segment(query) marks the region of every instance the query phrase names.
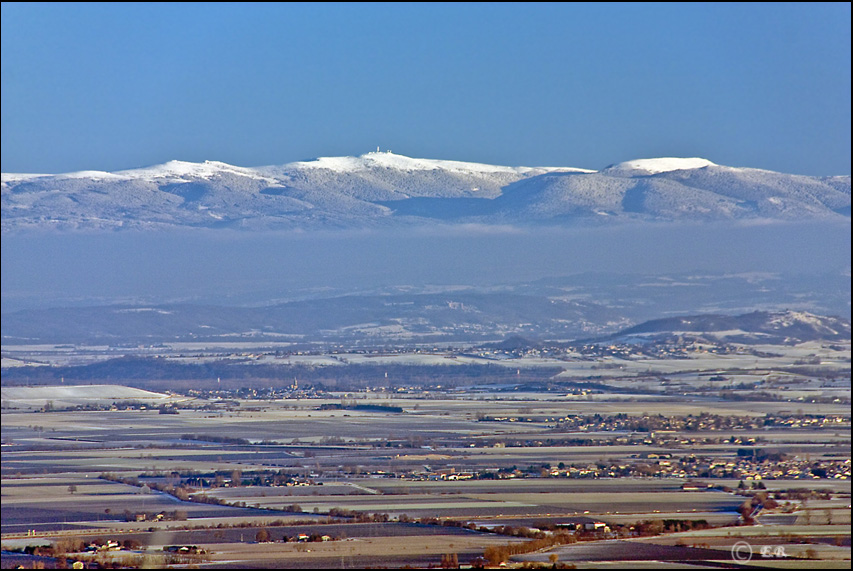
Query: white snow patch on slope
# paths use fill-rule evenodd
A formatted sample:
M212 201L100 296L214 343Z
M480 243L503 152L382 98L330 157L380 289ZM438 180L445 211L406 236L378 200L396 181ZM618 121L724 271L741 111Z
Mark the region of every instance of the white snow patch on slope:
M326 169L337 172L355 172L378 168L389 168L407 171L441 170L466 173L506 173L523 174L536 171L549 172L553 171L568 172L596 172L592 170L568 167L510 167L458 161L413 158L388 152L372 152L356 157L321 157L313 160L290 163L284 167Z
M199 178L211 178L218 175L231 174L268 182L277 183L276 179L263 176L256 169L235 166L217 161L206 161L202 163L197 163L173 160L161 165L115 172L116 175L130 179L149 179L164 178L168 179Z
M79 172L66 173L54 175L54 178L59 179L79 179L102 180L116 180L124 178L118 174L102 171L77 171Z
M709 160L701 158L691 158L661 157L663 158L641 159L623 162L609 167L605 170L638 171L644 171L651 174L681 170L686 170L697 169L717 165Z
M5 183L12 183L19 182L36 178L52 176L52 175L43 174L25 173L2 173L0 176L0 182Z
M3 387L0 391L3 400L12 399L18 400L43 399L163 399L168 398L167 394L153 392L135 388L116 385L65 385L61 386L19 387Z
M142 308L130 308L115 310L115 313L134 313L151 312L164 315L170 315L174 313L171 311L167 311L155 308L140 307Z
M239 167L216 161L207 161L200 163L173 160L163 164L114 172L96 171L84 171L56 174L36 174L2 173L2 183L14 183L39 178L53 178L58 180L71 179L112 180L145 180L166 182L171 181L181 181L201 178L208 179L225 174L235 175L275 184L279 180L265 176L256 169Z
M824 320L813 314L805 312L787 311L770 320L768 324L779 327L789 327L797 323L807 324L815 328L826 328Z

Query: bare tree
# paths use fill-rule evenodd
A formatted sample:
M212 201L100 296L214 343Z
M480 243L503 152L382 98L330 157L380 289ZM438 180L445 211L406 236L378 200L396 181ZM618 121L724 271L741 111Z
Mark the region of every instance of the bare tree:
M256 542L261 543L269 542L271 537L269 531L265 528L261 528L256 534L255 538Z

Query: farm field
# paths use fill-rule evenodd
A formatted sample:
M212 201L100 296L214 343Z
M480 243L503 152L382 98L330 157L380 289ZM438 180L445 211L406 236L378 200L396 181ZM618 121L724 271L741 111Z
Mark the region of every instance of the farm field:
M564 364L563 372L542 386L479 383L469 387L405 386L344 390L263 392L256 387L163 392L160 384L3 387L2 534L4 549L16 550L42 542L55 547L73 541L125 541L132 547L115 555L142 565L191 564L209 568L428 567L453 554L461 564L505 552L508 566L557 560L584 568L667 568L730 560L735 541L753 541L757 550L778 540L806 567L814 560L833 566L850 560L850 388L844 354L817 346L783 348L745 370L749 356L708 355L686 360L607 359ZM820 354L819 374L779 372L778 367ZM195 546L204 552L191 561L164 555L164 545ZM346 360L369 361L371 356L311 356L334 361L336 371L360 371ZM790 559L752 562L781 568L794 563ZM542 367L553 360L537 359L523 366ZM524 552L534 541L546 542L533 553ZM765 392L756 392L755 381L767 384Z

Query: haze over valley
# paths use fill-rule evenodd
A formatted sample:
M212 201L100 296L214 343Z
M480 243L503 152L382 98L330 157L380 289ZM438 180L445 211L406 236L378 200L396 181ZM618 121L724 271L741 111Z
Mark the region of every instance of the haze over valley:
M850 177L804 177L755 169L718 166L706 159L648 159L620 163L597 171L567 167L507 167L443 160L414 159L387 152L375 152L356 157L323 158L275 167L245 168L216 163L171 162L161 166L117 172L82 172L65 175L3 175L2 254L4 336L21 336L11 324L40 321L10 313L26 309L109 306L138 307L176 304L260 309L289 304L290 310L326 315L324 324L292 321L286 331L273 325L271 333L293 334L303 324L311 331L398 325L403 338L418 322L435 333L447 325L445 317L434 323L421 309L435 306L466 307L477 328L468 330L477 338L517 333L529 322L528 334L566 338L677 313L790 309L850 317ZM229 335L268 330L271 324L237 318L233 325L215 331ZM554 303L565 309L562 328L547 324L543 308ZM343 305L350 311L375 311L377 302L384 308L371 319L337 318ZM531 312L526 316L511 308L520 302ZM191 329L163 333L183 336Z

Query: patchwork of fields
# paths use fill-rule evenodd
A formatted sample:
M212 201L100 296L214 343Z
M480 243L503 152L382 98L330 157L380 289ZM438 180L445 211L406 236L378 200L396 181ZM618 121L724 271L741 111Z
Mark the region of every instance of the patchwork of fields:
M68 559L127 558L129 566L183 564L253 568L436 566L453 555L463 564L507 553L508 565L561 562L583 566L629 565L652 568L730 560L734 543L746 540L759 554L762 546L783 547L789 557L763 560L761 565L798 567L814 560L831 567L850 562L850 417L849 350L825 352L826 367L814 375L790 369L795 360L822 350L811 346L779 349L767 361L710 355L685 361L626 361L617 368L583 369L600 375L584 379L570 365L546 387L480 386L452 389L435 386L270 397L230 394L166 394L141 386L3 387L2 528L4 549L16 550L46 542L53 555L73 543L112 539L130 545L127 551L68 553ZM193 545L204 551L181 558L162 551L166 545ZM753 383L758 379L765 385L760 399ZM16 559L4 551L4 565Z

